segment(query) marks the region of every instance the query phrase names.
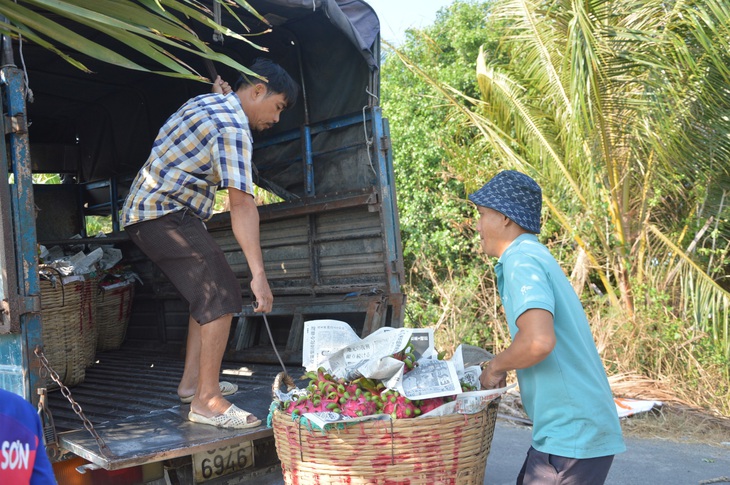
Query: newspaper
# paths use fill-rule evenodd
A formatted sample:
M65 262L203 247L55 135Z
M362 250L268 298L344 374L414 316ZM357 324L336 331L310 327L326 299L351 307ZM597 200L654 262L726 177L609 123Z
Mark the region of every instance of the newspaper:
M314 426L324 430L328 424L350 424L363 421L382 420L387 420L391 419L391 416L387 414L376 414L359 417L350 417L334 412L320 412L316 413L305 413L301 416L305 418Z
M410 342L413 347L413 353L415 354L416 360L425 359L437 359L437 353L435 349L435 345L434 332L433 328L422 328L420 329L412 329L410 340Z
M315 370L326 362L330 355L339 350L349 345L360 341L360 339L348 323L335 320L313 320L304 323L303 340L303 353L302 355L303 365L307 371Z
M423 415L434 416L457 413L472 414L484 409L491 401L514 386L484 391L462 392L462 382L475 390L480 388L481 368L478 364L492 357L489 353L473 346L459 346L450 360L438 360L432 328L416 329L382 327L363 339L359 338L348 323L335 320L312 320L304 323L302 363L308 372L322 368L332 376L350 381L362 377L381 381L386 388L397 391L403 396L413 401L442 397L455 397L455 399ZM379 415L365 416L361 418L349 418L334 411L302 414L314 425L323 428L327 424L359 421L373 419L386 419ZM412 369L394 355L400 356L409 343L415 365ZM280 401L288 400L301 394L297 392L289 395L279 395Z
M464 392L456 395L455 400L446 403L439 407L419 416L417 419L425 417L443 416L457 413L462 414L474 414L479 412L486 408L490 402L516 386L516 384L512 384L502 388L478 391Z
M462 388L453 362L435 359L421 359L413 370L399 377L393 386L403 395L412 400L420 400L430 398L454 395L462 392Z
M461 380L475 389L479 388L480 367L474 366L465 369L462 346L458 347L451 360L439 360L435 349L433 328L415 329L383 327L363 339L359 338L348 323L335 320L314 320L305 322L303 344L303 365L308 372L322 367L333 376L350 380L363 376L372 379L381 380L387 388L395 390L412 400L454 395L462 392ZM392 357L406 348L410 341L417 366L411 370L406 367L403 361Z
M403 362L390 356L405 349L414 329L395 329L388 327L381 328L361 340L346 322L331 320L306 321L304 327L303 364L308 371L323 367L334 376L350 380L363 376L374 379L387 379L399 371L403 366Z

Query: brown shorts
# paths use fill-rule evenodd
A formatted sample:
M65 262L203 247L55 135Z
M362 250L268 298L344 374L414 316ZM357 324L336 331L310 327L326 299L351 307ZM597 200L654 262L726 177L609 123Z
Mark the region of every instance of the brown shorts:
M187 301L192 318L201 324L208 323L224 315L241 312L243 299L240 284L227 261L223 252L208 232L203 222L186 211L178 211L153 220L145 221L128 226L125 229L133 242L158 266Z
M600 485L604 484L613 461L613 455L594 458L582 459L569 458L540 452L531 446L527 453L527 456L517 479L517 485L583 485L587 484L594 485Z

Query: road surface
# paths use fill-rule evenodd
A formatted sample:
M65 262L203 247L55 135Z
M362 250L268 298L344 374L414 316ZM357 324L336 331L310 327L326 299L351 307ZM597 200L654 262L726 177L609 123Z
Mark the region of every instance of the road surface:
M627 451L616 456L605 485L697 485L702 481L726 477L728 481L715 482L721 484L730 484L730 446L714 446L674 442L656 439L647 439L625 438ZM484 485L513 485L531 441L531 427L521 426L499 420L495 428L495 433L490 454L488 458Z
M656 439L646 439L626 438L627 452L616 456L605 485L698 485L703 482L730 485L730 446L713 446L698 444L680 443ZM514 424L508 421L498 420L486 469L485 485L513 485L531 441L531 427ZM280 473L259 480L258 485L280 485L285 484ZM724 476L726 481L719 481Z

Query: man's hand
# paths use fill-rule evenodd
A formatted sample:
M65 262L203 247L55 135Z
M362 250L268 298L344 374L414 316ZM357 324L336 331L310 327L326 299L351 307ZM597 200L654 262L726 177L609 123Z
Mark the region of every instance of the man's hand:
M273 295L267 280L266 277L253 277L250 286L256 300L256 305L254 309L256 312L267 313L271 311L273 306Z
M225 81L218 75L213 83L212 90L213 93L226 95L233 91L229 84Z
M488 363L486 367L482 372L480 376L480 382L483 389L494 389L501 388L506 386L506 372L497 371L491 366Z
M247 261L252 277L250 285L254 296L258 304L254 309L258 312L267 313L271 311L273 304L273 296L269 285L266 276L260 242L259 214L256 204L252 195L229 186L228 191L232 228L236 239L242 249Z

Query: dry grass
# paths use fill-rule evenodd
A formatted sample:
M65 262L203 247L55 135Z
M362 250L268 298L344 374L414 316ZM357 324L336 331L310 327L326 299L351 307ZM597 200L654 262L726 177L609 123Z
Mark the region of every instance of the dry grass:
M625 436L629 437L657 439L686 443L700 443L717 446L730 442L730 419L711 415L699 410L677 404L667 404L657 410L632 416L622 420L622 426Z
M598 350L606 366L612 374L609 379L615 396L653 400L702 410L710 416L730 418L730 386L728 369L721 364L700 363L696 343L700 336L663 340L655 328L671 323L638 318L633 321L619 317L608 318L594 315L591 323Z
M649 412L636 414L620 420L625 437L645 439L665 440L675 442L705 444L715 446L727 446L730 442L730 418L714 416L702 411L684 405L673 403L663 403L661 407L656 407ZM519 424L529 424L529 420L522 407L519 392L514 390L503 395L499 410L499 418Z

